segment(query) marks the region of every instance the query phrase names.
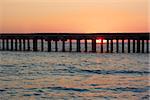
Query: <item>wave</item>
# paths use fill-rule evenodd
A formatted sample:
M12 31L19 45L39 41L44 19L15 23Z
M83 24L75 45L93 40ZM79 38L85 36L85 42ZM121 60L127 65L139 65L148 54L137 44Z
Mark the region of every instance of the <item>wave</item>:
M62 69L54 69L53 68L52 73L72 73L73 75L73 73L88 74L101 74L103 75L114 74L112 75L117 74L122 74L137 75L149 75L150 73L149 71L140 71L126 70L88 70L76 68L74 68L70 67L72 68Z
M110 88L85 88L87 89L83 88L74 88L60 87L51 87L37 88L30 88L26 90L28 90L38 92L46 92L44 91L48 92L46 91L52 92L52 90L55 91L64 91L68 92L66 91L71 92L69 91L76 92L92 92L105 91L120 92L133 92L137 93L148 92L150 88L149 86L147 86L142 88L128 87L124 87Z

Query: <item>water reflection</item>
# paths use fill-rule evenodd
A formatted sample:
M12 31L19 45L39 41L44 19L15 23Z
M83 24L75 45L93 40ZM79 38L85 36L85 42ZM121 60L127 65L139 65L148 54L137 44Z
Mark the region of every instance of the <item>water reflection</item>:
M83 99L96 100L103 99L101 100L131 99L135 100L140 99L148 99L150 98L148 93L150 88L148 82L148 77L149 73L148 68L148 55L144 54L96 54L88 53L90 54L78 53L50 53L12 52L1 52L0 55L1 58L0 63L0 97L3 99L29 99L33 100L38 99L77 99L81 100Z

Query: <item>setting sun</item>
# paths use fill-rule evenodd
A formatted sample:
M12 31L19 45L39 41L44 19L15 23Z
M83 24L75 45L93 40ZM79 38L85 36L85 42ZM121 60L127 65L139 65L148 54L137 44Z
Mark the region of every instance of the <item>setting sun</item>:
M108 40L104 40L101 38L97 39L96 38L96 43L106 43L107 41Z

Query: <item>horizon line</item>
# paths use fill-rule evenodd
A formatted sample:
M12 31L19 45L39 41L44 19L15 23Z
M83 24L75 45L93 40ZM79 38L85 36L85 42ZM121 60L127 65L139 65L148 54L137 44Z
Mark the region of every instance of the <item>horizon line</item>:
M65 34L63 33L68 34L93 34L104 33L108 34L109 33L117 34L117 33L121 34L120 33L124 34L125 33L150 33L150 32L0 32L0 34Z

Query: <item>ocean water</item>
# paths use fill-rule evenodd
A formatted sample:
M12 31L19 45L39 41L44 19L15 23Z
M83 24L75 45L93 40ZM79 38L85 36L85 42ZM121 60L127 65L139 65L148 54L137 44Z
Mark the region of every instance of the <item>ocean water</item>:
M129 53L131 54L125 53L93 53L81 53L71 52L73 53L65 52L67 53L59 52L19 52L1 51L0 54L0 100L149 100L150 98L149 91L150 93L149 74L150 74L149 67L149 54L137 54Z

